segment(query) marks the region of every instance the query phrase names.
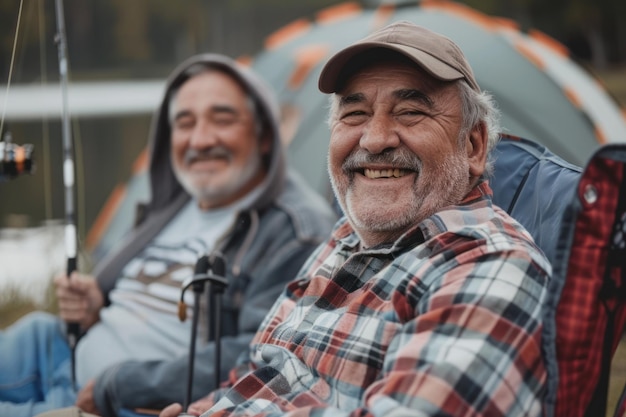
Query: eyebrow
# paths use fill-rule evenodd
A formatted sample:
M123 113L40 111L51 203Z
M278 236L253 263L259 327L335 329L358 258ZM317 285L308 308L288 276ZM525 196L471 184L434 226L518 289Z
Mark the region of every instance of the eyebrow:
M414 89L401 89L393 92L393 96L398 99L405 101L411 101L419 103L430 108L434 108L434 103L430 97L421 91ZM365 101L365 96L361 93L354 93L341 97L340 102L340 107Z
M340 102L339 103L340 107L346 106L347 105L361 102L365 100L365 96L361 93L352 93L354 94L349 94L340 98Z
M397 98L401 100L405 100L417 102L422 104L430 108L434 108L434 103L430 97L424 93L418 90L414 89L402 89L394 92L393 95Z
M225 113L234 115L238 114L238 110L233 107L228 105L215 105L210 108L210 112L214 114ZM192 115L192 112L188 110L182 110L175 114L174 121L187 116Z
M237 114L238 110L232 106L228 105L219 105L219 104L211 107L210 111L213 113L226 113Z

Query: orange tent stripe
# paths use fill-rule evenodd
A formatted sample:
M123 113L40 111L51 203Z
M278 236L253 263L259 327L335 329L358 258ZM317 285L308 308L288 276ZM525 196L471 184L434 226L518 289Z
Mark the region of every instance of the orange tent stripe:
M101 239L105 231L108 227L124 198L126 193L126 186L122 185L117 185L111 193L86 236L86 244L89 249L93 249ZM144 148L137 157L133 163L131 171L132 175L136 175L139 173L147 170L149 161L149 153L147 148Z
M289 80L288 85L290 89L295 90L301 87L303 83L307 78L311 71L322 59L328 55L329 47L326 45L316 44L318 45L309 45L297 51L295 59L295 67Z
M87 248L91 250L95 247L102 237L104 232L109 225L113 217L117 211L126 193L126 187L121 185L117 185L108 198L89 231L86 240Z
M250 55L241 55L243 56L239 56L236 60L238 63L244 66L249 67L252 65L253 59Z
M491 17L468 6L455 2L444 0L422 0L420 4L422 8L429 9L437 9L454 14L471 21L489 31L496 29L499 25L499 20Z
M132 166L132 171L131 169L132 174L136 174L143 171L147 170L149 157L148 150L147 148L144 148L135 160Z
M362 12L362 7L358 3L354 2L348 2L326 8L317 13L316 17L316 21L321 24L325 24L337 21L338 20L353 16Z
M501 17L491 17L493 24L499 28L504 28L516 31L519 31L519 24L514 20L509 18Z
M395 13L396 7L392 4L384 4L379 6L374 13L373 26L372 30L376 30L383 27L389 20L391 16Z
M597 141L602 145L607 143L607 141L606 136L601 128L597 126L596 125L594 130Z
M568 48L564 45L555 39L544 33L536 29L530 29L528 32L528 36L550 49L557 54L563 57L569 57L570 53Z
M309 30L311 26L311 22L303 18L295 21L285 26L268 36L265 41L265 49L274 49L301 35Z
M516 43L515 46L519 53L528 59L534 65L543 71L545 71L546 65L542 58L529 48L521 43Z
M581 109L582 107L582 101L578 94L572 89L570 88L564 88L564 93L565 95L568 99L576 108Z

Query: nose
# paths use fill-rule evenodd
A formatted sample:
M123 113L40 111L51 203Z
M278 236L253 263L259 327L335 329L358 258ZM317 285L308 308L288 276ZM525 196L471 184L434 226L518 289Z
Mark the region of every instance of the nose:
M213 146L218 142L218 137L214 128L210 124L203 120L197 122L190 136L189 145L191 148L202 149Z
M367 123L362 134L359 144L362 148L373 154L378 154L383 152L387 149L399 147L400 140L398 135L394 128L393 120L390 116L378 114L374 114Z

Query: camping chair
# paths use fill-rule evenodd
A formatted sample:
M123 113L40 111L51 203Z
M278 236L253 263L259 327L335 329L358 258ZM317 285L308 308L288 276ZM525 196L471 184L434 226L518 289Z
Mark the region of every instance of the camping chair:
M623 331L626 315L626 144L605 145L592 156L584 170L567 163L542 146L527 140L502 134L502 139L495 151L496 160L494 177L491 181L495 203L504 209L527 228L553 265L553 274L544 313L543 350L547 363L548 387L545 404L546 416L577 417L605 416L611 360Z

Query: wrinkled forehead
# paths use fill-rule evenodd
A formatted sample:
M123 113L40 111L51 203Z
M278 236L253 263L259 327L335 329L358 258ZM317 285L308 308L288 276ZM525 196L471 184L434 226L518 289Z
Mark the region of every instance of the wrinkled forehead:
M361 105L378 107L382 110L386 106L393 106L403 103L411 103L435 114L461 114L462 106L460 94L456 81L443 81L434 77L413 62L400 58L379 62L369 61L351 73L344 81L340 91L331 95L328 121L332 123L339 117L341 111Z
M181 94L196 94L200 91L197 87L198 83L207 82L215 83L216 87L222 89L230 89L235 96L240 96L245 100L246 106L246 110L251 112L253 117L257 118L257 107L252 95L248 91L246 87L236 76L220 67L212 66L197 66L194 70L189 72L189 76L174 89L173 88L169 96L169 103L168 116L171 125L180 109L180 99ZM215 96L215 98L222 101L221 106L233 105L225 98L233 96L230 94Z
M427 103L430 107L438 99L447 100L451 99L447 91L451 93L458 91L452 87L454 82L444 81L435 78L419 66L401 57L397 59L376 62L371 60L365 65L356 70L346 78L341 89L335 96L339 105L362 100L363 102L385 100L401 101L406 100Z

